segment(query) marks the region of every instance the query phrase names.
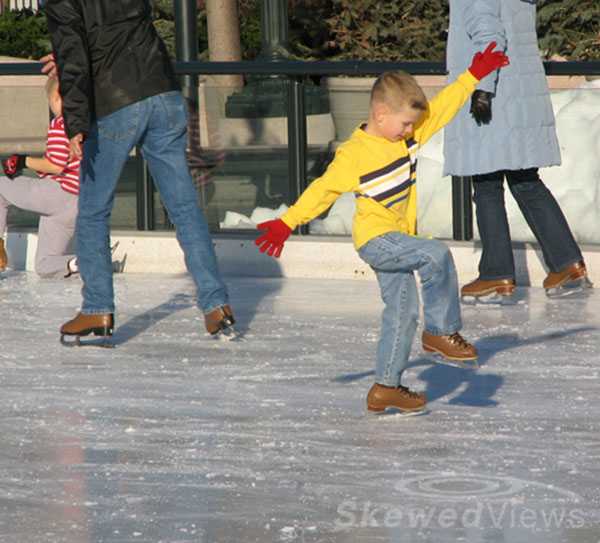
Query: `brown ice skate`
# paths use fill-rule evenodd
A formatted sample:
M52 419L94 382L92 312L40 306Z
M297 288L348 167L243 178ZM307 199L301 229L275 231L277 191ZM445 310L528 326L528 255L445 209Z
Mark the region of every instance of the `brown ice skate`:
M91 346L114 347L108 340L108 336L112 336L114 328L114 317L112 313L102 314L83 314L80 312L75 318L63 324L60 330L61 336L60 340L63 345L68 346ZM97 336L103 336L103 342L99 343L87 343L81 342L80 337L88 335L92 333ZM70 341L65 340L65 336L75 336L75 341Z
M488 281L477 279L461 288L461 302L468 304L482 303L485 304L506 304L514 294L515 290L515 279L504 279Z
M438 362L467 369L476 369L480 366L477 359L479 351L458 333L447 335L433 335L423 331L422 339L423 348L432 360Z
M571 265L561 272L550 272L543 282L543 286L546 292L549 297L558 297L568 295L592 287L592 283L588 280L586 266L582 260Z
M235 322L230 305L225 305L217 308L204 316L206 330L213 336L222 336L230 339L235 336L235 332L232 327Z
M407 388L400 385L397 387L391 387L385 386L375 383L370 390L367 397L367 410L374 413L381 413L389 409L411 412L411 414L418 414L415 412L424 412L426 404L426 399L423 394L412 392Z

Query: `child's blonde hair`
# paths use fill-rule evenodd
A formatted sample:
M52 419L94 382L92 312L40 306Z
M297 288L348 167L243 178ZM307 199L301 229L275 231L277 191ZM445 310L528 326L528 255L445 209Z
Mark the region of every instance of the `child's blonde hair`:
M414 78L410 75L402 71L389 71L381 74L376 80L372 88L370 103L372 107L384 106L397 113L406 106L423 111L427 110L427 99L423 91Z

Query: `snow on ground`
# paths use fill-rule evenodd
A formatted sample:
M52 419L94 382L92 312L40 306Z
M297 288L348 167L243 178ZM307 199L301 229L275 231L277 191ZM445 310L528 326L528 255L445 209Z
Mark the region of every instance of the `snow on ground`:
M227 278L241 341L225 343L208 338L194 301L192 284L187 276L117 275L115 281L117 303L115 349L61 347L58 341L58 326L75 315L80 302L80 280L42 280L28 271L0 274L0 302L2 306L0 391L0 531L2 543L63 543L423 542L597 543L600 539L600 409L598 402L600 305L595 291L587 298L549 300L540 288L518 289L520 304L504 307L464 307L464 335L480 349L481 368L476 372L439 365L423 359L417 340L403 383L428 395L429 414L409 418L368 416L364 400L372 381L381 307L377 283L325 280Z

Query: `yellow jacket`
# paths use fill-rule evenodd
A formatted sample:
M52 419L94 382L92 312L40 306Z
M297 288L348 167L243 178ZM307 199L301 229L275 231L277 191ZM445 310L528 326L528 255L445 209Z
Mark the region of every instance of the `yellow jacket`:
M428 107L417 123L411 137L395 142L368 134L359 126L349 139L340 146L324 174L313 181L296 202L281 218L292 229L308 222L327 210L340 195L347 192L354 192L357 199L352 236L356 250L375 237L393 231L415 235L417 212L416 170L418 149L436 132L449 123L473 92L478 80L467 70L453 83L442 90L428 103Z

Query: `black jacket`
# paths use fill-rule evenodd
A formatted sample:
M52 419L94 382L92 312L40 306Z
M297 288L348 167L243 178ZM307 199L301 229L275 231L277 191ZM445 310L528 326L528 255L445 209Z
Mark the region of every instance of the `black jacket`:
M57 64L67 136L71 137L79 133L87 136L93 122L123 107L163 92L180 89L164 44L158 36L152 23L148 0L46 0L43 6L52 42L53 52Z

